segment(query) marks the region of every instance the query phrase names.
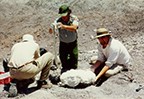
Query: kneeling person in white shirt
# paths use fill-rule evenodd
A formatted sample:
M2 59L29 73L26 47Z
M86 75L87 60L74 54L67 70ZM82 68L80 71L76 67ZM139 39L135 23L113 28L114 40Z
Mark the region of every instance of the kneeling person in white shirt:
M98 58L96 62L96 63L91 66L91 70L96 73L97 77L96 75L96 81L104 75L107 77L109 77L116 74L131 65L131 57L124 45L119 41L113 38L110 34L108 30L104 28L101 28L97 29L97 34L96 38L97 38L99 43L98 46Z

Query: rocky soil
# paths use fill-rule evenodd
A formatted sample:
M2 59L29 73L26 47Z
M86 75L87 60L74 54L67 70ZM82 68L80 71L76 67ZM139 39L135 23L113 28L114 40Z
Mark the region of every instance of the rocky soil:
M65 4L69 4L74 14L78 16L79 20L78 38L79 48L79 68L87 68L91 65L88 64L90 57L97 54L93 50L97 50L97 40L92 39L96 34L93 30L99 27L103 27L108 28L113 36L123 42L126 47L131 55L133 59L133 65L130 71L121 73L111 77L106 81L99 87L92 85L88 87L76 89L59 87L58 85L54 85L54 87L50 89L46 90L39 90L30 94L22 96L20 95L12 99L16 99L22 98L29 99L39 99L37 98L46 99L106 99L144 99L144 62L143 64L144 56L144 39L143 41L144 35L144 0L0 0L0 60L2 65L3 58L9 58L10 54L10 50L13 44L20 41L23 34L29 33L34 35L36 39L40 46L45 48L53 53L54 46L53 35L49 34L48 31L50 25L58 16L58 9L60 5ZM136 91L141 85L143 88L137 92ZM131 83L129 78L135 79ZM2 86L0 85L0 86L2 90ZM57 48L58 51L58 45Z

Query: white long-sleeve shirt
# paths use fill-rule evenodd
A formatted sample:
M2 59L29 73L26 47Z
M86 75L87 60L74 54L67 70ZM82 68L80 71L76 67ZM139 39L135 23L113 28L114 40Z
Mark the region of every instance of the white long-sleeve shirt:
M39 53L39 45L37 43L33 42L21 42L16 44L12 47L11 51L11 55L10 60L8 65L9 67L13 67L18 68L20 66L24 65L26 63L33 61L35 58L36 53L38 57L40 56Z
M98 48L98 60L102 61L100 62L105 62L106 65L110 67L114 64L120 64L125 66L129 66L131 63L131 57L124 45L119 41L111 37L111 38L106 48L103 49L101 45L99 43Z

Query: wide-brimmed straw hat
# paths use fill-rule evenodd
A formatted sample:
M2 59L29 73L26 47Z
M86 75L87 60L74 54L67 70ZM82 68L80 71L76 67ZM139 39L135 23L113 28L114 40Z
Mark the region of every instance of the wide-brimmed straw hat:
M101 37L110 35L109 31L106 29L104 28L100 28L96 30L97 35L96 38L100 38Z

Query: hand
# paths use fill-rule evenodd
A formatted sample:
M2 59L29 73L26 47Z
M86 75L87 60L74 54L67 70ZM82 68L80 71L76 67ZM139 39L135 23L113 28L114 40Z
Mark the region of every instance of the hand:
M58 22L57 25L58 28L64 29L65 28L65 24L64 26L61 22Z
M93 72L95 72L95 66L94 65L90 67L90 70Z
M61 22L57 23L53 23L51 24L51 28L49 30L50 34L51 33L55 30L57 30L59 25L60 25Z

